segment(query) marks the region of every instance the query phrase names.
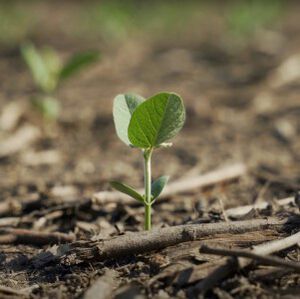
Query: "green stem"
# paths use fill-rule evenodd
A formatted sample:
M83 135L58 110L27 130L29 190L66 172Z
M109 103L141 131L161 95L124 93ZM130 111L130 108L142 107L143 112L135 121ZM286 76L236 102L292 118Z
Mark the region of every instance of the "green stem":
M151 218L152 210L151 212L152 208L151 205L145 204L145 230L150 231L152 226L151 223Z
M151 230L151 160L153 149L148 149L144 151L144 171L145 189L145 230Z

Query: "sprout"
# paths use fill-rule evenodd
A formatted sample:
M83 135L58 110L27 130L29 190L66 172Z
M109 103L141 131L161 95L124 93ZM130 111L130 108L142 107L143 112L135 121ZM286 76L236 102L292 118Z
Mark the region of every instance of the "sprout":
M46 47L38 51L32 43L26 43L21 48L21 54L29 69L33 78L38 93L39 94L32 98L32 105L45 117L49 119L55 119L59 116L60 104L55 97L55 93L62 82L72 76L92 63L98 60L99 56L99 53L94 51L74 54L64 65L57 53L51 48Z
M135 148L139 148L143 153L144 163L144 185L145 191L143 195L129 186L120 182L112 181L111 186L121 192L126 194L144 204L145 208L145 230L151 230L151 212L152 206L162 192L168 181L169 176L162 176L152 183L151 172L151 160L153 152L156 148L164 147L168 147L172 145L168 141L176 135L183 127L185 120L185 110L182 99L176 93L160 93L146 100L140 96L130 94L118 95L114 101L113 113L116 130L118 137L127 145Z

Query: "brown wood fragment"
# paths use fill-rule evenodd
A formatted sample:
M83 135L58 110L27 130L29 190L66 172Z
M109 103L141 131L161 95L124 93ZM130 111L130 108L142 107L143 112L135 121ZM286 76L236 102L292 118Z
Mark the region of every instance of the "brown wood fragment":
M255 245L278 238L278 233L270 230L270 231L262 230L264 231L258 232L247 233L240 235L223 234L219 236L215 236L211 239L207 240L198 241L183 243L176 246L169 247L161 252L171 258L170 265L166 267L157 275L151 278L149 284L155 283L155 281L160 280L172 279L171 284L182 287L195 283L204 278L225 261L225 258L217 258L213 256L204 254L203 253L199 254L199 248L204 244L214 247L221 244L225 247L229 246L240 246L244 248ZM203 264L197 265L186 261L185 257L191 258L192 257ZM194 254L198 252L197 256ZM182 261L183 258L185 262Z
M31 286L30 287L21 289L17 289L5 286L0 286L0 297L3 298L31 298L30 295L32 291L39 288L39 286L35 284ZM10 297L12 296L18 296L16 297Z
M213 236L213 235L229 233L234 234L239 234L254 231L264 230L268 229L281 230L290 225L294 225L300 221L300 218L296 217L297 218L285 219L271 218L240 221L225 223L223 222L219 223L199 224L183 225L158 229L154 229L149 232L126 233L127 234L98 242L88 243L73 243L70 250L63 258L63 263L69 264L85 262L91 259L103 260L111 258L117 258L133 254L139 254L161 249L184 242L193 241Z
M38 246L50 244L71 242L75 241L75 236L72 234L66 234L58 232L50 232L50 233L34 231L25 229L1 228L0 231L0 244L23 244L36 245Z
M240 268L244 268L250 264L251 260L243 258L227 258L224 262L209 275L203 280L198 283L193 287L189 288L188 293L191 298L196 298L200 295L204 294L211 289L221 281L233 274L236 270ZM251 252L255 254L263 255L267 255L286 249L295 245L300 241L300 232L283 239L277 240L261 244L254 247Z
M6 131L10 131L14 129L17 125L25 112L26 106L25 101L12 101L3 107L0 116L0 130Z
M39 129L38 128L31 125L25 125L16 132L11 136L6 139L1 141L0 148L0 158L4 158L10 156L19 152L27 147L37 140L40 136L41 134Z
M95 281L94 281L86 292L83 298L86 299L106 299L113 298L113 292L115 288L119 285L118 280L117 281L118 274L116 271L108 269L109 270L106 270L104 274Z
M9 199L2 202L0 202L0 217L16 215L20 215L24 213L26 209L27 212L41 207L42 201L41 197L38 193L34 193L24 200L18 199L20 198Z
M272 205L272 202L262 201L252 205L248 205L236 207L225 210L225 214L229 217L239 217L245 215L251 211L252 210L263 210ZM289 198L285 198L278 200L274 201L275 205L281 206L285 206L296 202L294 197L287 197Z
M224 256L239 257L243 257L249 259L251 259L264 264L277 267L282 267L291 269L299 273L300 273L300 264L299 264L295 262L286 261L277 257L273 256L264 256L257 254L254 253L250 251L240 250L235 249L217 248L213 248L206 245L202 245L200 249L200 253L204 253L208 254Z

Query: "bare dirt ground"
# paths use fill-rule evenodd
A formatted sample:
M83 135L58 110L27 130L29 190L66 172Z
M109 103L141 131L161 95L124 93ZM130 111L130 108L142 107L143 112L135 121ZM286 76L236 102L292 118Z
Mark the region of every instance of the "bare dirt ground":
M279 33L262 32L256 40L239 50L217 44L215 38L204 35L200 38L144 40L137 38L122 43L122 47L106 46L102 48L102 60L87 72L68 82L58 93L64 107L58 123L43 123L40 116L26 106L28 97L34 92L32 82L16 48L3 48L0 52L0 104L2 125L0 133L0 298L193 298L197 296L197 287L202 280L224 263L224 258L198 252L203 242L213 247L249 249L256 245L283 238L299 231L299 224L266 226L259 230L237 234L231 232L207 236L160 249L139 254L129 250L120 257L99 258L102 241L140 231L143 226L143 208L134 202L124 204L121 200L104 204L92 195L108 189L108 180L120 179L134 186L142 187L142 169L140 153L124 146L116 137L111 114L113 96L129 91L149 96L162 90L178 92L183 98L187 109L187 121L183 130L176 139L172 148L158 151L153 160L154 177L168 173L173 181L185 177L190 178L222 168L242 164L247 170L234 180L225 180L164 198L154 206L153 222L156 229L185 224L229 222L239 220L299 217L299 207L293 199L279 205L277 199L294 197L300 187L300 53L300 25L295 10L297 4L292 5ZM204 298L299 298L300 274L290 268L269 266L255 262L228 275L208 290ZM13 101L17 107L25 107L11 128L4 128L2 120L16 113L5 112ZM65 57L73 51L77 40L54 38L53 42ZM275 254L286 261L300 262L299 244ZM24 127L29 129L30 138L19 148L14 142L12 149L7 150L7 141L16 134L19 141ZM233 216L228 209L256 203L256 208ZM36 36L37 43L42 43L43 37ZM269 205L258 208L265 201ZM26 236L29 231L38 234ZM63 235L50 234L59 232Z

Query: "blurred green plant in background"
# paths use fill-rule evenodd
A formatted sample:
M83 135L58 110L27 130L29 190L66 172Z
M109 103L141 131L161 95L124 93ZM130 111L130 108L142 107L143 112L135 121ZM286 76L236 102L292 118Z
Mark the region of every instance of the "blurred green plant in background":
M259 30L264 29L269 26L274 24L282 15L283 8L283 4L282 0L248 0L246 1L236 1L230 4L229 4L227 16L226 15L228 29L230 34L232 34L235 38L239 38L246 39L250 37Z
M55 98L55 94L58 88L62 83L64 81L89 65L95 62L99 59L99 53L95 51L74 54L68 61L64 64L55 50L49 47L45 47L39 50L31 43L26 43L21 48L21 54L30 71L37 90L37 95L34 96L31 101L34 107L47 119L55 119L58 117L60 109L60 102Z
M145 35L153 33L159 35L167 33L172 34L188 28L191 20L201 17L204 12L204 4L207 1L153 1L149 2L145 1L123 0L91 2L86 5L85 10L82 10L78 17L85 30L101 34L106 38L110 38L116 40L125 39L132 34L140 34Z
M113 1L89 2L79 16L83 26L88 31L101 34L112 39L126 39L131 34L154 35L158 36L166 34L170 35L184 32L188 34L191 30L201 32L204 23L212 28L217 25L212 22L211 16L214 15L223 20L224 34L230 38L245 39L250 38L257 31L273 25L282 16L283 8L283 0L247 0L229 1L222 3L218 1L153 1L149 2L145 1L127 0L128 1L117 0Z
M30 33L33 29L34 25L36 21L36 17L34 13L30 9L29 7L20 7L16 2L12 1L5 2L0 2L0 44L6 45L8 46L15 45L23 41Z
M163 1L155 0L151 1L131 0L73 1L61 1L61 12L53 17L53 9L58 9L54 2L48 1L28 0L26 1L14 1L0 2L0 44L9 44L16 45L32 37L47 38L49 32L52 36L58 33L69 38L92 40L100 39L102 43L119 42L133 37L154 38L184 37L201 35L204 30L213 32L222 31L220 36L230 39L250 39L254 33L262 29L271 27L282 17L285 3L283 0L241 0L221 1L211 0ZM44 21L53 18L55 22L46 22Z

